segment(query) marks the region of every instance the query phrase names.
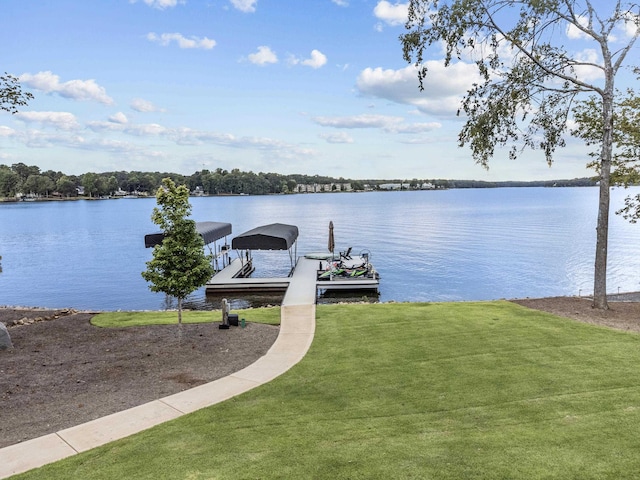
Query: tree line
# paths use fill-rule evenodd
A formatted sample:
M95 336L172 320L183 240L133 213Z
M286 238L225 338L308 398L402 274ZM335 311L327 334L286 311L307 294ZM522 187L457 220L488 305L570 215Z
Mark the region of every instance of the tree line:
M118 192L154 194L161 185L164 178L169 178L178 185L184 185L192 192L197 190L206 195L240 194L261 195L271 194L294 193L298 183L313 183L350 182L342 178L336 179L328 177L301 175L283 175L275 173L258 173L241 171L237 169L227 170L219 168L213 171L205 169L196 172L191 175L184 175L168 172L120 171L98 173L90 172L79 175L70 175L60 171L47 170L43 171L37 166L30 166L23 163L16 163L11 166L0 164L0 197L10 198L20 194L47 197L57 196L68 197L75 197L79 195L79 186L85 197L101 197L114 195ZM354 189L363 189L361 182L350 181Z
M79 175L69 175L59 171L48 170L43 171L37 166L16 163L11 166L0 164L0 197L13 198L21 194L48 198L55 197L71 198L81 195L89 198L112 196L118 194L154 194L161 185L164 178L169 178L178 185L185 185L191 193L198 191L205 195L229 195L238 194L259 195L297 193L298 185L350 184L352 191L376 190L384 183L398 183L411 190L421 188L426 184L435 189L458 188L484 188L542 186L592 186L597 183L591 178L583 178L564 180L517 182L513 181L493 182L471 180L423 179L382 180L378 179L356 180L315 175L264 173L245 172L238 169L226 170L219 168L213 171L205 169L187 175L165 172L119 171L98 173L90 172Z

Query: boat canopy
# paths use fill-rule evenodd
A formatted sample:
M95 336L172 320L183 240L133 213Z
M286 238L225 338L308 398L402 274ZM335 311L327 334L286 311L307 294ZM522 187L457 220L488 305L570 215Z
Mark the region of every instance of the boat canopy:
M230 223L220 222L196 222L196 230L202 237L205 244L211 243L232 233L232 227ZM148 248L162 243L164 236L164 232L157 232L155 233L145 235L145 247Z
M297 226L276 223L258 227L237 236L232 241L232 249L237 250L289 250L296 241L298 236L298 230Z

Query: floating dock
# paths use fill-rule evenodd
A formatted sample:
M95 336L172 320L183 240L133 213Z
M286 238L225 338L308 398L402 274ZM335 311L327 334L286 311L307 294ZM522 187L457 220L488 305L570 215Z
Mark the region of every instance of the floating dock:
M339 273L343 268L338 268L338 272L332 273L336 269L334 260L314 260L318 263L317 280L317 290L323 293L336 290L347 291L352 290L356 291L363 290L377 291L379 286L379 276L368 261L368 257L360 256L355 256L347 261L340 260L340 263L344 265L346 271ZM310 261L306 257L305 261Z
M245 277L246 273L242 270L243 262L239 259L235 259L225 268L214 276L205 286L206 293L224 294L231 293L285 292L294 285L301 285L315 284L316 292L326 293L328 291L339 290L343 291L352 290L362 290L377 291L379 286L379 277L376 273L370 277L331 276L320 280L319 275L327 270L327 261L302 257L298 260L291 276L287 277L261 278Z
M286 290L289 286L290 278L254 278L248 277L254 269L250 261L248 262L237 259L233 259L229 265L212 277L212 278L205 286L206 293L224 293L261 292L273 292Z

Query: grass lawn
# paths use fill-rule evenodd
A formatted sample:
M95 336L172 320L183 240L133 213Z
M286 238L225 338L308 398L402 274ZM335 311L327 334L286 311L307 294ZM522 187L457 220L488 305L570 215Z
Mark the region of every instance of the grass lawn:
M282 479L623 479L640 477L640 336L558 318L505 302L482 303L343 305L317 307L317 333L309 353L298 365L274 381L224 403L194 413L133 436L16 477L22 479Z
M142 312L103 312L93 317L91 321L93 325L100 327L124 327L133 326L156 325L177 324L178 320L178 315L176 311L144 311ZM265 308L238 310L234 310L230 313L237 313L240 318L244 318L248 321L256 323L264 323L274 325L280 325L280 307ZM222 317L221 311L196 311L184 310L182 314L182 320L184 324L193 323L205 323L215 321L221 321Z

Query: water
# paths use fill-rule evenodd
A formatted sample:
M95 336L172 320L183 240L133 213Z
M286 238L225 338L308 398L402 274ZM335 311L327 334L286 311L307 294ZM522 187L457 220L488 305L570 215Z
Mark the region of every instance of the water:
M436 191L321 194L285 196L192 197L193 220L231 222L234 235L266 223L281 222L299 226L298 255L326 250L329 221L333 221L337 251L352 246L354 254L366 249L381 276L380 301L449 301L587 294L592 292L597 200L597 188L509 188ZM163 294L152 293L141 276L152 251L144 248L144 235L158 230L149 219L156 199L121 199L108 201L32 202L0 205L0 250L2 270L0 277L0 304L104 310L128 310L161 309L171 305ZM609 266L609 292L640 291L640 228L612 214L610 226ZM286 276L290 266L288 252L253 252L258 276ZM208 308L203 288L189 298L189 307ZM637 190L613 190L612 209L622 205L623 197Z

